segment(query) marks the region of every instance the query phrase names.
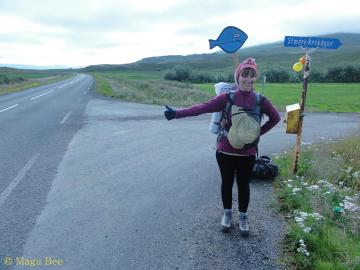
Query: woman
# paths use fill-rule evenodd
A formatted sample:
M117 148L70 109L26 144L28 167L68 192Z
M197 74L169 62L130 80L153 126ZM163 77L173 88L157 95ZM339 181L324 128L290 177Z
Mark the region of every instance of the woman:
M232 190L235 173L237 182L238 192L239 228L241 235L246 236L249 234L249 226L247 213L250 197L250 185L249 185L252 169L254 165L257 149L256 145L240 148L234 148L227 136L220 136L217 145L216 157L222 178L221 193L224 211L221 221L221 228L225 231L229 230L232 225ZM249 58L239 64L235 71L234 77L235 81L236 89L233 101L234 105L248 109L253 108L256 101L256 95L254 89L254 84L257 78L257 69L255 59ZM203 103L197 104L188 108L177 110L176 111L167 106L164 115L168 120L200 115L204 113L223 112L228 100L226 93L215 97ZM261 112L265 114L269 117L268 121L260 127L260 136L264 134L274 127L280 120L280 116L278 112L267 98L263 97L261 105ZM227 116L229 120L229 125L231 125L231 111Z

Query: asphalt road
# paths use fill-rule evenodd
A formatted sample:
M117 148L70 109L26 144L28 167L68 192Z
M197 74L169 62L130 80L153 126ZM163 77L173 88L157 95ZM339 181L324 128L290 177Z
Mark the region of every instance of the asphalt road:
M1 159L8 159L1 169L10 168L1 181L1 194L14 180L19 182L8 195L0 207L0 234L1 240L0 257L10 256L16 265L16 258L38 262L36 269L49 269L49 256L59 265L52 269L209 269L278 269L276 261L279 254L278 242L284 231L284 223L274 210L271 183L253 180L249 212L250 216L251 236L243 239L236 229L225 235L218 229L222 212L220 192L220 179L213 147L216 139L208 130L211 115L170 121L164 119L162 106L141 105L84 95L92 81L89 77L82 77L73 86L58 92L57 101L46 110L42 111L38 108L24 110L25 114L10 117L0 113L0 124L18 131L2 135L7 137L8 143L1 143ZM326 114L319 113L305 115L303 143L309 143L345 136L358 131L359 114ZM279 125L263 137L260 146L260 154L272 154L279 153L294 145L295 136L285 134L283 124ZM30 132L19 127L29 126L30 122L44 119L46 114L54 115L48 131L40 124ZM27 132L35 133L33 139L15 137ZM72 111L64 124L60 124L69 111ZM3 157L3 147L12 153ZM35 152L24 151L33 144ZM14 150L10 149L10 142L17 142ZM17 266L13 269L29 269L29 266ZM61 107L69 106L60 113L54 113ZM21 105L3 112L19 109ZM48 101L55 91L47 95ZM4 108L0 98L0 108ZM12 106L10 102L4 106ZM13 157L20 161L12 161Z
M0 206L0 259L8 256L15 257L21 255L26 239L31 231L46 202L46 197L49 191L61 160L73 135L81 127L84 109L89 99L89 89L92 85L93 80L90 76L79 75L69 79L44 86L34 88L24 91L0 96ZM0 269L4 268L1 259Z

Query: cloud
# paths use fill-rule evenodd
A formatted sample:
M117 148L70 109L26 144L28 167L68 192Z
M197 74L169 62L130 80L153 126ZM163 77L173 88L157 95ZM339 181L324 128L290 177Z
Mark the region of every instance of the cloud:
M0 28L0 50L6 62L12 61L17 63L32 64L39 61L65 65L82 65L102 63L123 63L136 61L144 57L176 54L209 53L208 38L216 39L223 28L229 25L237 26L250 36L243 47L282 40L285 35L316 35L341 31L348 32L360 32L358 21L360 14L360 4L355 0L343 0L340 5L338 1L328 0L276 1L260 0L251 2L242 0L229 0L225 2L218 0L154 0L150 1L140 0L76 0L49 1L39 0L0 0L0 25L9 26Z

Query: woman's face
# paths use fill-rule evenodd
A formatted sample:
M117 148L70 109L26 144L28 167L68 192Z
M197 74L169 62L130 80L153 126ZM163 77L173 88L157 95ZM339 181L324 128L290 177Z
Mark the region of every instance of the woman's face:
M241 71L239 78L239 88L244 91L251 91L256 80L256 71L250 68L245 68L245 69Z

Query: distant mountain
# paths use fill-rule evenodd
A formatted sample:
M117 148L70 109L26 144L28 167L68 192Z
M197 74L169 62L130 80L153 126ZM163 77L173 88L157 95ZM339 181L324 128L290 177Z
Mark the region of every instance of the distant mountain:
M175 55L152 57L145 58L139 61L130 64L118 65L95 65L86 67L80 70L87 71L133 70L161 70L168 69L176 65L183 64L197 70L210 71L232 71L234 67L234 61L233 56L222 52L218 51L210 54L196 54L184 56L179 55ZM346 65L360 65L360 33L336 33L321 36L319 37L326 37L337 38L342 42L342 46L338 49L334 50L326 49L317 49L312 55L312 59L311 68L321 71L333 66ZM302 49L298 48L288 48L283 46L283 41L271 43L239 49L238 53L240 60L250 56L255 58L261 70L265 70L277 67L285 68L290 70L292 66L304 53Z
M0 62L0 67L6 67L20 69L38 70L43 70L60 69L70 69L70 67L57 65L49 66L38 66L30 65L12 64L1 64Z

